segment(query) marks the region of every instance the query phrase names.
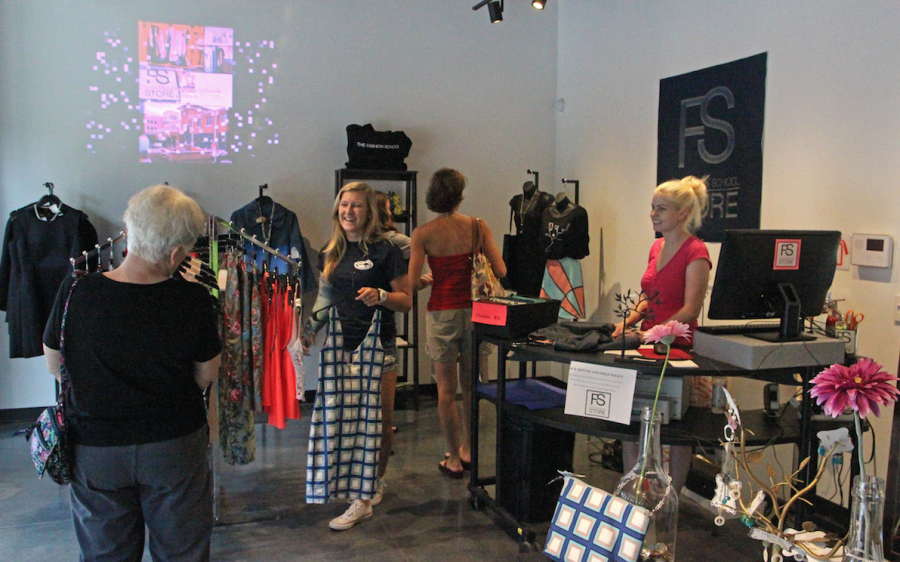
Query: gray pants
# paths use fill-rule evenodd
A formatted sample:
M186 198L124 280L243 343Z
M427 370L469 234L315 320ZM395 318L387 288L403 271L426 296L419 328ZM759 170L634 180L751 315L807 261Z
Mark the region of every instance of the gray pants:
M97 447L76 445L75 450L75 473L71 488L71 506L73 520L83 562L140 562L144 549L145 525L149 533L149 549L154 562L208 562L210 558L210 540L213 524L212 501L212 481L208 460L208 426L196 432L173 440L132 446Z

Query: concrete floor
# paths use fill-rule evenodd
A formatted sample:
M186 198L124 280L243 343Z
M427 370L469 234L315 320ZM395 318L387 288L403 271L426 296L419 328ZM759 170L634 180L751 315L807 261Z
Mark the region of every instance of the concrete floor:
M496 517L490 509L473 510L468 502L467 480L452 481L440 475L436 466L445 448L439 432L434 398L425 397L420 412L398 411L395 448L386 479L389 488L382 504L376 507L374 517L345 532L330 531L328 521L343 512L347 504L305 505L305 463L310 405L303 406L303 420L290 422L285 430L257 424L257 459L248 466L235 467L216 461L218 522L212 537L212 561L358 561L362 562L445 561L526 561L546 559L513 540L496 523ZM27 423L0 425L0 560L38 562L78 560L78 548L70 520L68 489L36 477L24 437L11 435ZM761 560L761 545L747 537L746 528L735 520L718 529L713 523L713 515L682 495L679 520L678 557L680 561L726 560L732 562ZM588 453L596 444L581 436L576 440L575 469L590 482L602 487L614 484L620 476L588 461ZM494 418L492 405L482 403L482 476L494 474L493 457ZM546 533L546 524L533 525L541 544Z

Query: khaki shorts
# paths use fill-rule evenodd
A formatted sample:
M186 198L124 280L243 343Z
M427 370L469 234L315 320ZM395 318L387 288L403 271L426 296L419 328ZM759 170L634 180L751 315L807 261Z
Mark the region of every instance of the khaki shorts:
M450 363L458 361L461 354L471 352L474 336L471 318L472 308L428 311L426 317L426 353L434 361L440 363ZM490 344L482 343L479 351L482 356L490 355Z

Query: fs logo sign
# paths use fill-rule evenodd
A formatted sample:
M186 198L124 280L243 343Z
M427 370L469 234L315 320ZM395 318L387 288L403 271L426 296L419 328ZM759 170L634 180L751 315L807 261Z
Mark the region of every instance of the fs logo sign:
M587 416L608 419L610 416L610 408L612 396L609 392L590 390L586 390L585 407L585 415Z
M760 221L763 135L767 53L661 80L659 94L657 184L691 175L707 179L709 204L698 236L706 242L721 242L726 229L744 228L748 229L759 228Z
M684 168L686 138L696 136L704 137L707 127L721 131L726 137L725 147L719 154L711 154L706 147L706 141L701 138L697 143L697 151L704 162L711 164L720 164L729 158L734 151L735 141L735 131L733 126L727 121L712 117L709 113L709 101L718 96L724 97L728 109L733 109L735 104L733 92L723 85L712 89L703 96L686 99L681 101L678 168ZM687 127L687 118L688 108L700 106L700 119L703 125Z

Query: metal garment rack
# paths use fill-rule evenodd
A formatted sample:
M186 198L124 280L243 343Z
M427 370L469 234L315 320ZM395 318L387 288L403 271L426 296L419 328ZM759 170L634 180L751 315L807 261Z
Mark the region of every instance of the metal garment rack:
M112 250L115 244L125 240L126 236L125 232L121 231L115 239L111 238L108 238L106 243L102 245L97 244L93 250L82 252L82 255L75 258L70 258L70 262L73 269L78 265L85 262L92 257L97 256L99 261L101 252L110 249L110 262L113 262L113 257Z
M406 235L410 236L417 225L417 171L373 170L351 169L345 168L335 170L335 195L339 192L346 182L354 180L364 180L398 182L405 182L405 214L394 217L395 222L406 227ZM402 322L398 322L398 336L403 342L398 341L397 350L402 354L400 358L403 366L403 375L397 381L408 384L411 372L414 410L418 412L420 407L419 394L419 334L418 291L412 291L412 307L409 313L403 315ZM410 354L412 361L411 371L409 368Z
M273 520L281 518L285 513L278 511L264 511L257 514L251 514L226 521L220 510L222 498L220 492L221 476L217 467L220 461L219 438L218 379L210 388L208 417L210 421L210 434L211 450L210 465L213 482L213 512L215 525L220 525L258 521ZM210 215L208 225L210 252L210 267L218 274L218 242L217 227L221 226L266 252L282 260L297 272L301 269L301 264L269 246L255 237L235 227L232 223L217 216ZM263 446L267 443L263 437Z
M269 246L255 237L246 233L243 229L238 229L230 222L216 216L211 217L215 224L223 226L238 235L270 254L280 259L293 268L295 271L300 269L302 264L294 260ZM210 242L212 245L214 236L210 236Z

